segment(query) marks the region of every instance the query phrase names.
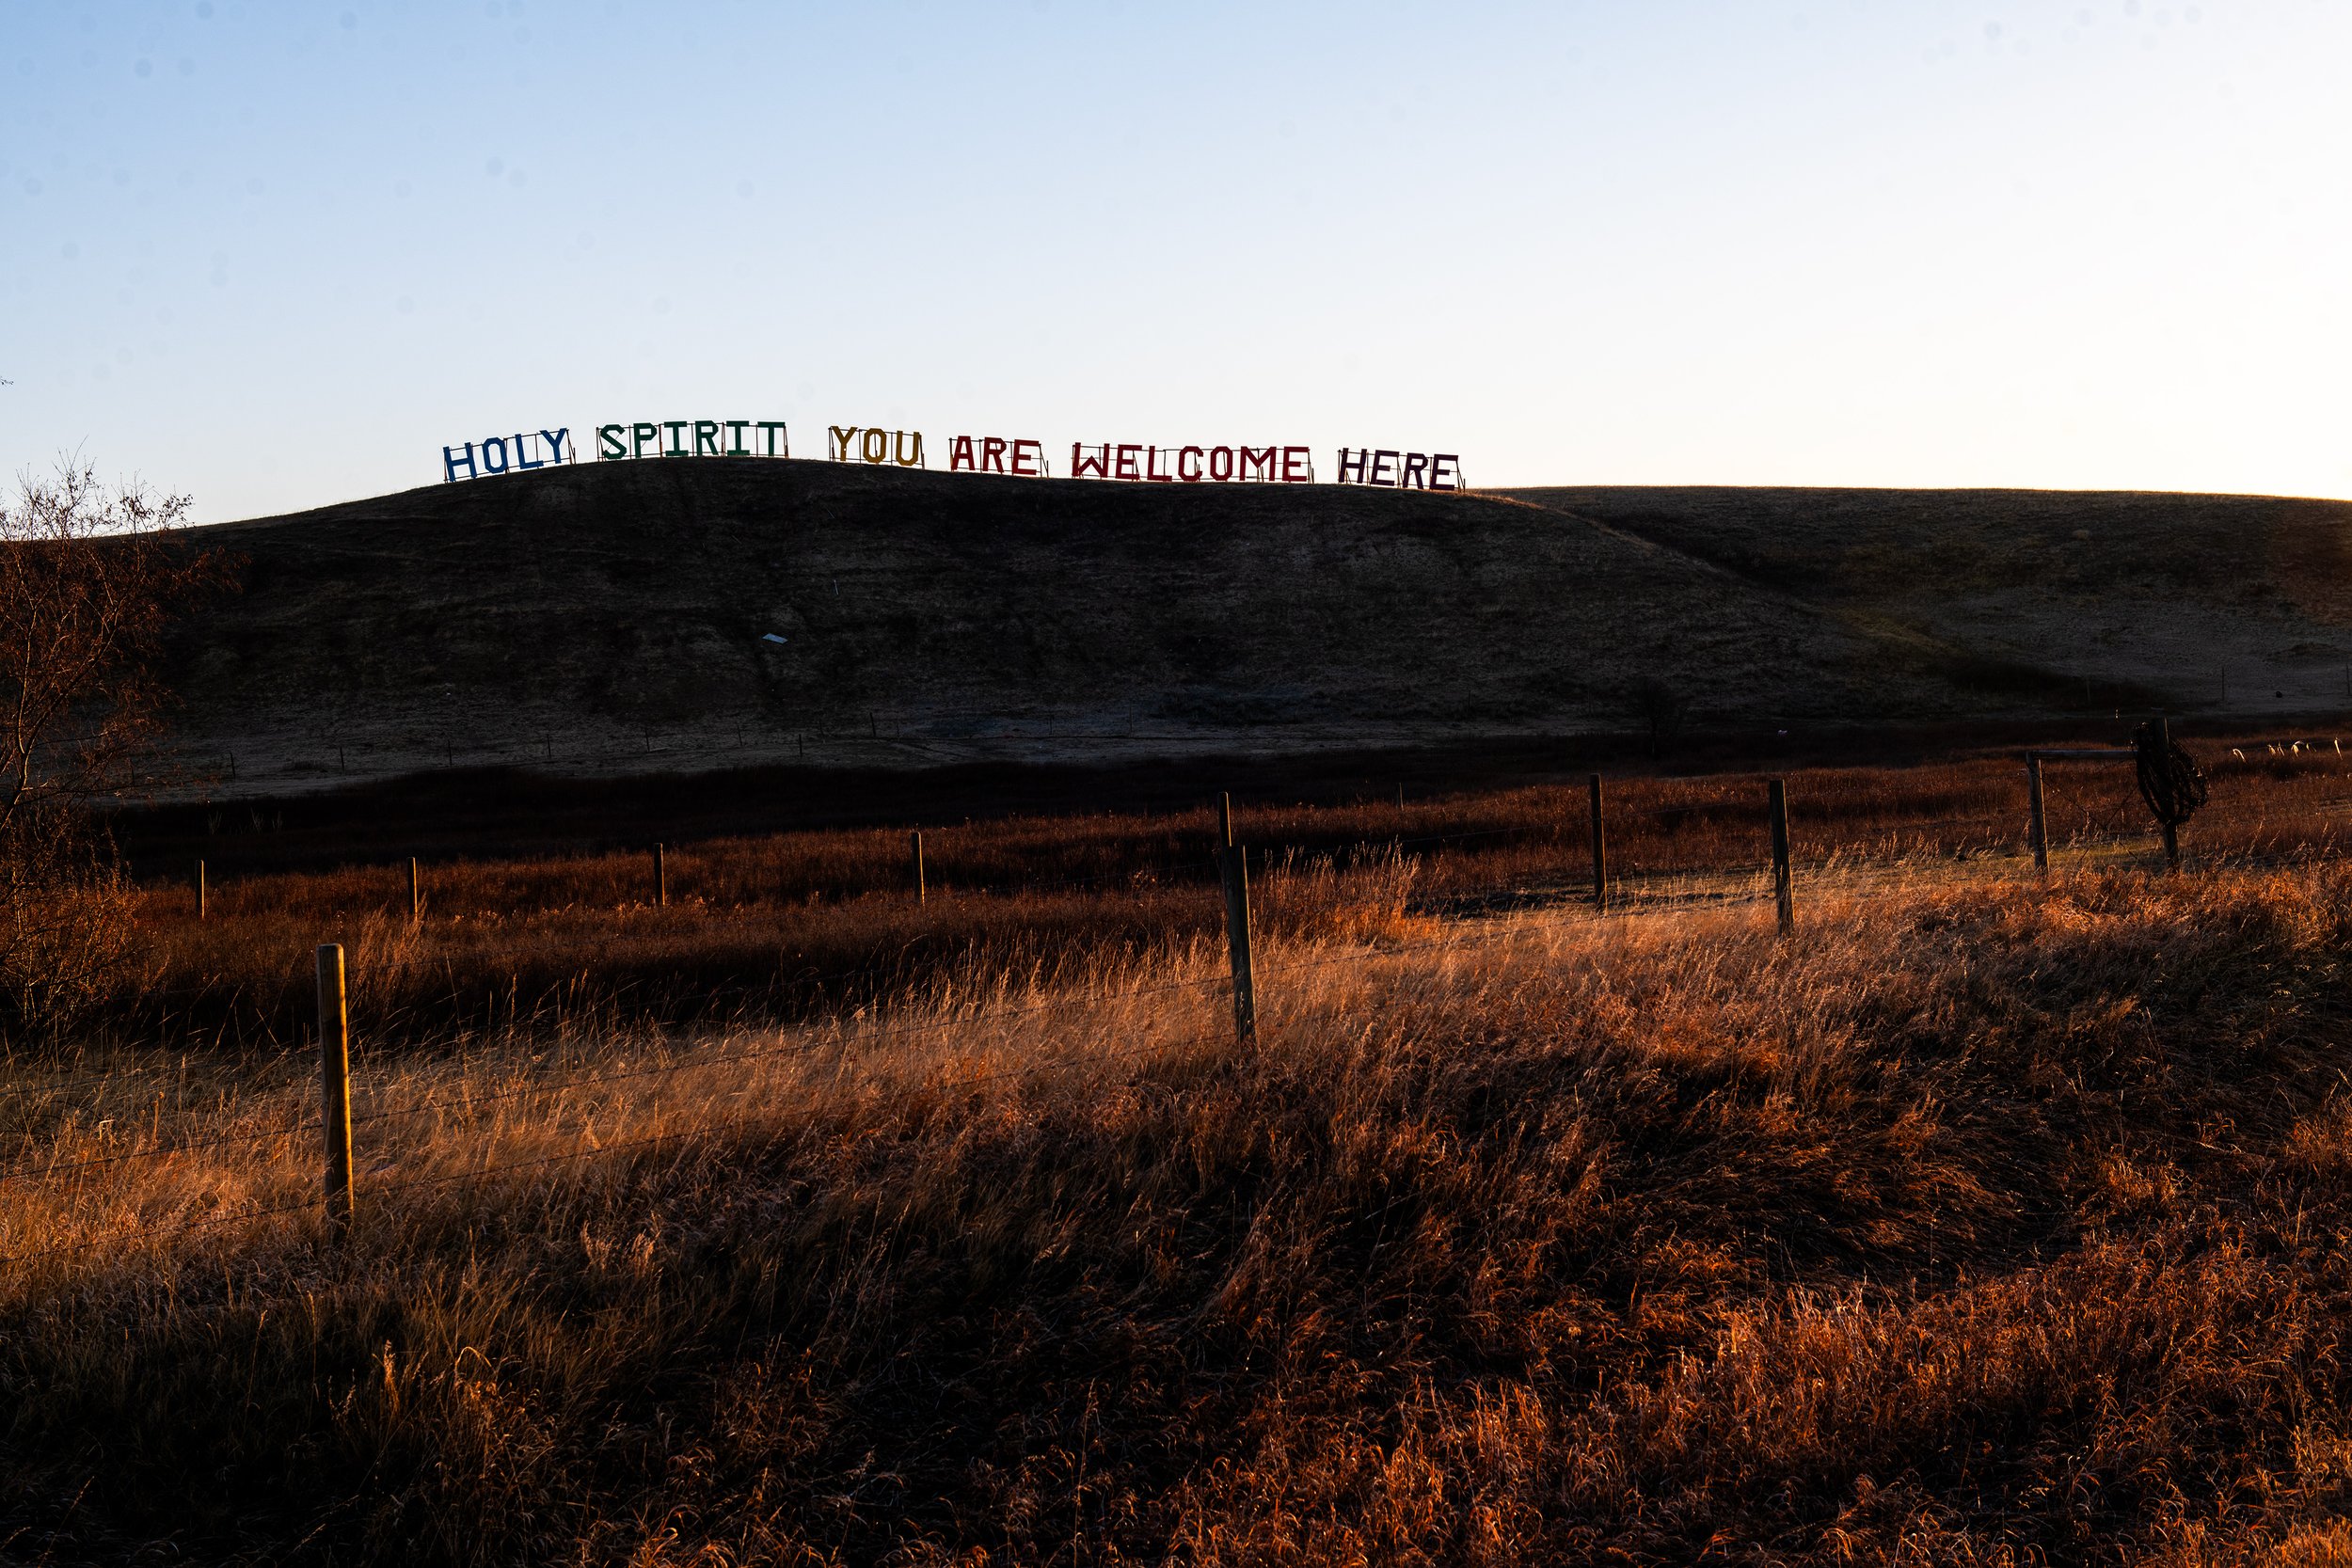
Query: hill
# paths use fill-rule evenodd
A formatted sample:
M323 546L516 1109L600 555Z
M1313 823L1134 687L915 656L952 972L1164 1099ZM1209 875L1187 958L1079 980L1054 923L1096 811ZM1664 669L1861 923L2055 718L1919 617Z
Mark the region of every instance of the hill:
M244 594L191 626L173 650L190 745L223 759L246 787L294 786L454 764L530 763L586 773L768 763L914 768L969 761L1070 762L1242 751L1267 754L1634 730L1662 711L1728 727L2039 719L2136 700L2216 709L2225 670L2239 668L2227 706L2309 710L2340 704L2352 604L2344 503L2244 498L1983 492L1562 489L1449 496L1345 488L1160 486L983 478L805 462L704 460L580 466L447 485L200 531L246 559Z

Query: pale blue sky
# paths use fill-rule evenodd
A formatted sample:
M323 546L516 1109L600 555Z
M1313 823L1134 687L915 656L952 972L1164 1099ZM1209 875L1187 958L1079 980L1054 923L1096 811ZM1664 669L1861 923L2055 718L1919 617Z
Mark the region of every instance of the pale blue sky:
M1458 451L1472 483L1682 483L2105 486L2352 495L2351 0L1804 0L1578 4L703 3L0 0L0 462L15 471L66 450L195 498L208 520L284 510L435 481L440 444L540 425L705 417L789 420L796 453L819 453L828 422L1042 438L1062 467L1071 441L1309 442Z

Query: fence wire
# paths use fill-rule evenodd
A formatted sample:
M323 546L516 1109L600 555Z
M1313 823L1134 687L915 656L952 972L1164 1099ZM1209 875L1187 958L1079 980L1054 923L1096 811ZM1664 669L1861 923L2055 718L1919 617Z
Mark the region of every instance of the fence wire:
M1070 995L1041 1003L849 1028L816 1026L804 1037L775 1044L449 1097L367 1107L350 1117L355 1128L734 1066L851 1053L876 1041L958 1030L1182 992L1230 989L1226 975ZM1418 956L1484 951L1553 930L1590 926L1598 917L1585 891L1508 887L1462 894L1462 898L1527 896L1578 909L1549 919L1518 914L1486 927L1463 919L1440 940L1359 948L1316 959L1266 953L1257 968L1261 983L1312 971L1353 968ZM636 1138L592 1144L528 1160L491 1163L473 1169L363 1184L368 1196L445 1186L740 1130L774 1117L772 1109ZM299 1119L284 1124L59 1162L23 1160L0 1170L0 1182L78 1179L91 1170L316 1133L318 1121ZM1760 871L1718 868L1612 880L1611 912L1621 915L1684 904L1689 884L1714 883L1702 896L1721 900L1760 900L1771 895ZM1177 1049L1163 1041L1120 1051L1070 1053L949 1080L936 1087L955 1091L1088 1063L1121 1061ZM1505 836L1558 836L1559 828L1533 826L1358 841L1335 847L1284 847L1280 852L1324 858L1352 849L1379 851ZM56 1096L143 1077L189 1076L192 1065L184 1059L32 1084L0 1084L0 1094ZM1813 877L1852 886L1902 878L1901 862L1845 857L1853 846L1841 846L1827 856L1799 864ZM151 1239L319 1210L314 1198L160 1227L135 1227L116 1234ZM2207 863L2227 866L2305 864L2338 852L2333 841L2274 851L2206 856ZM1883 836L1897 838L1956 828L2014 832L2013 822L1980 816L1890 824ZM717 989L705 995L771 993L780 985L806 986L873 978L871 967L818 975L780 976L765 985ZM2150 834L2075 835L2066 847L2075 848L2150 847ZM4 1266L106 1244L86 1240L0 1257ZM446 966L448 959L416 959L375 967L365 974ZM308 968L285 978L288 990L303 984ZM1130 880L1135 873L1117 873L1086 881ZM1264 864L1270 849L1256 848L1251 857ZM752 1091L749 1085L728 1091L727 1099Z

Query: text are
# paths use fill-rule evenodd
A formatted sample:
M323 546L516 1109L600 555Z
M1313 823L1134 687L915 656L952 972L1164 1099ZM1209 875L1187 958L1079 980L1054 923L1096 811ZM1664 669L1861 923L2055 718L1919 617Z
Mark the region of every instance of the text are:
M950 470L1001 474L1022 477L1051 477L1041 442L1033 439L959 436L951 439Z

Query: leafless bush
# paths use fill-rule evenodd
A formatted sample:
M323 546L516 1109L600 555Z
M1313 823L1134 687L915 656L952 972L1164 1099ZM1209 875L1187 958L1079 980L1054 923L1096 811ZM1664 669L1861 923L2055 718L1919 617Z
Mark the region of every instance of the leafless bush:
M0 1037L50 1028L71 1020L123 953L130 902L98 823L97 807L136 787L159 734L166 695L154 673L160 637L167 626L202 590L223 579L224 563L216 554L193 549L167 531L185 520L189 497L154 497L135 483L108 488L87 464L66 460L50 478L23 477L14 503L0 508Z

